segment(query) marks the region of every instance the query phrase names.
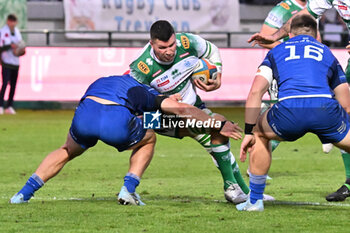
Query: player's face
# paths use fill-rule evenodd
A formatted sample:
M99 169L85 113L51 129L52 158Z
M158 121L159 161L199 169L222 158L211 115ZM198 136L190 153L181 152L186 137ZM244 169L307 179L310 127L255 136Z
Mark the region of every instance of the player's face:
M7 20L7 23L10 29L12 30L16 27L17 23L17 21Z
M169 40L165 42L157 39L153 40L150 42L156 56L160 61L166 62L170 62L174 60L176 49L176 38L174 33L169 39Z

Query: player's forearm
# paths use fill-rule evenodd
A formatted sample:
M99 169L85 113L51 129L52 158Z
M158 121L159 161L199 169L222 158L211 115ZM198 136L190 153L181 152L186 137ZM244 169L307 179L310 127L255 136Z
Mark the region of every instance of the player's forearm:
M183 103L180 103L169 98L166 98L161 104L161 108L163 112L174 114L187 119L193 119L197 121L201 121L203 122L209 120L214 120L214 118L210 116L203 111L194 106Z
M260 34L268 35L272 35L273 34L278 30L278 28L270 26L270 25L264 23L262 26L261 31L260 29ZM260 43L259 46L260 46L267 49L271 49L280 44L281 43L280 41L276 41L276 42L269 44L264 44Z
M203 111L198 108L191 105L186 104L182 103L178 103L180 104L179 107L178 112L179 110L179 115L183 116L188 119L194 119L198 121L203 121L203 122L214 118L210 116Z
M164 112L172 114L178 115L185 118L192 119L203 120L203 121L207 120L211 117L196 107L184 103L180 103L170 98L167 98L162 101L161 106L161 110Z
M261 100L261 96L259 93L255 92L250 92L245 106L245 123L252 124L256 124L256 122L260 113Z
M287 21L282 27L273 34L271 35L273 36L275 41L279 41L279 40L288 36L288 34L290 31L291 20L293 17Z
M285 37L287 37L289 32L290 32L290 28L292 20L298 15L307 14L311 15L310 14L310 12L306 9L308 8L305 8L299 12L298 13L293 15L278 31L273 34L275 41L277 41Z
M278 45L282 43L279 41L277 41L271 44L259 44L259 46L260 46L267 49L272 49Z
M0 47L0 53L4 51L6 51L10 49L11 49L11 45L7 45Z
M335 97L343 108L344 108L346 112L350 115L350 95L349 88L347 83L344 83L339 85L333 90L335 94Z

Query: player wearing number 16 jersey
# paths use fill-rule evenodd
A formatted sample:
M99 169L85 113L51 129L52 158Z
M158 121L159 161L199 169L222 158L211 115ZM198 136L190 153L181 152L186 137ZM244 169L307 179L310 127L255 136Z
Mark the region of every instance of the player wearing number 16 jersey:
M245 119L246 125L244 138L241 145L240 157L243 162L246 158L248 149L250 148L250 183L251 193L248 201L237 206L237 210L254 211L262 211L264 207L262 200L267 173L271 164L271 154L268 144L271 139L277 140L294 141L309 132L316 134L322 143L330 143L350 153L350 136L349 129L350 95L346 81L345 75L339 63L328 47L315 40L317 28L316 22L310 15L299 15L292 19L291 25L290 40L277 46L269 52L259 68L247 99ZM260 117L259 109L263 95L271 83L272 79L276 79L279 91L277 103ZM253 134L253 127L258 123Z

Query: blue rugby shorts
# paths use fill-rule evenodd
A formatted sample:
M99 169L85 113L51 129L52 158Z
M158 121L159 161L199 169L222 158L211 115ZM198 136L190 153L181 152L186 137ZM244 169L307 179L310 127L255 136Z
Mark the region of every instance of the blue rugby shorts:
M98 103L90 99L86 99L81 101L75 112L74 118L73 118L70 130L70 134L75 141L85 149L92 147L100 140L109 145L113 146L119 151L123 151L127 149L141 141L145 135L146 131L143 127L142 120L131 113L126 107L118 105L106 105Z
M345 137L349 130L349 116L336 99L321 97L311 97L309 98L292 98L281 101L272 106L267 115L267 121L272 129L278 136L287 141L294 141L306 134L308 132L316 134L322 143L336 143L341 141Z

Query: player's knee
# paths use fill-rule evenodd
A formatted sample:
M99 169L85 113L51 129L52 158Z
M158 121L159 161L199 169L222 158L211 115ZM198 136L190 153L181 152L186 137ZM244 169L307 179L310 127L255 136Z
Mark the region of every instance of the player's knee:
M64 144L66 145L63 145L60 149L65 151L67 155L69 160L71 160L83 153L84 150L82 149L78 150L75 148L70 147L68 144Z
M150 135L150 137L148 141L148 143L155 144L156 142L156 136L154 132Z
M148 132L147 130L147 133L144 139L145 140L145 144L155 144L156 142L156 135L154 131L149 130Z
M348 153L350 153L350 129L347 134L340 142L336 143L334 143L334 145L341 149L345 150Z

